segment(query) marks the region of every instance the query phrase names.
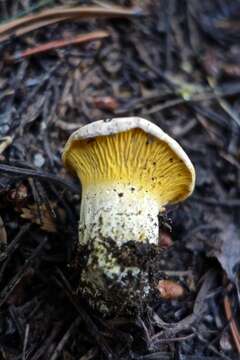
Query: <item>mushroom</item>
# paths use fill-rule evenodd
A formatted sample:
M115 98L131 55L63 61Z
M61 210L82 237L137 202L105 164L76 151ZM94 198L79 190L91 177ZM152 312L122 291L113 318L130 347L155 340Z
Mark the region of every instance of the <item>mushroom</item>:
M82 185L82 196L79 226L79 241L80 249L84 249L86 262L81 274L81 291L86 294L91 303L97 308L104 312L108 312L111 307L112 297L112 287L125 289L124 294L136 292L136 281L131 281L141 273L141 261L136 260L136 250L140 245L147 244L151 247L157 247L159 238L159 213L163 211L166 205L177 203L185 199L192 193L195 183L195 172L192 163L180 145L157 126L149 121L138 117L127 117L96 121L80 128L71 135L64 148L63 159L66 168L79 177ZM135 247L134 256L131 256L131 246ZM134 290L131 285L134 284Z

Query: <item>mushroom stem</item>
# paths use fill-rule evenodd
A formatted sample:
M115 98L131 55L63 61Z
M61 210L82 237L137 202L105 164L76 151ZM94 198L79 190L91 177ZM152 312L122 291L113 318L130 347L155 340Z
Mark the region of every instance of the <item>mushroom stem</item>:
M83 191L81 209L79 229L79 240L82 245L86 244L90 241L97 240L111 239L119 246L131 240L156 244L158 243L158 214L160 210L158 201L149 193L140 187L129 184L124 184L115 183L111 184L106 184L95 186L89 186Z
M137 244L144 247L148 244L151 249L158 244L158 237L159 231L158 220L158 216L160 208L159 203L150 193L138 186L129 184L112 183L112 184L91 185L83 188L79 229L79 236L80 250L85 248L85 255L86 262L83 266L81 274L81 293L85 295L92 307L97 308L102 314L109 315L113 310L117 312L118 302L114 301L114 296L119 297L123 297L127 302L130 298L135 299L139 294L139 281L143 287L146 281L145 275L141 273L140 259L143 257L132 249L137 249ZM146 247L144 253L146 257ZM124 297L122 293L126 293Z

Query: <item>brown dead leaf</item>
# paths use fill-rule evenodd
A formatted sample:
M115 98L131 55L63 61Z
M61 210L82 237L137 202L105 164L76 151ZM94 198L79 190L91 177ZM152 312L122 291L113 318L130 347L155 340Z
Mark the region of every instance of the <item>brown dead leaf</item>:
M223 64L222 66L224 73L230 76L235 77L240 77L240 64Z
M104 96L102 97L98 97L94 98L94 104L96 108L103 110L105 110L113 112L119 107L119 105L118 101L114 98L110 96Z
M40 228L48 232L56 232L57 230L55 221L49 208L46 204L42 204L38 207L37 203L21 209L21 217L25 219L29 220L33 223L40 225ZM51 206L53 209L56 208L56 204L51 202Z
M166 249L172 246L173 245L173 241L171 236L168 232L164 231L162 233L161 231L159 242L159 246L164 249Z
M158 282L157 289L159 290L160 296L162 299L167 300L172 300L177 299L183 296L184 294L184 290L182 286L176 282L172 280L161 280Z
M12 202L16 205L23 202L27 199L28 195L28 190L26 186L27 185L21 184L18 187L9 191L7 197L8 201Z

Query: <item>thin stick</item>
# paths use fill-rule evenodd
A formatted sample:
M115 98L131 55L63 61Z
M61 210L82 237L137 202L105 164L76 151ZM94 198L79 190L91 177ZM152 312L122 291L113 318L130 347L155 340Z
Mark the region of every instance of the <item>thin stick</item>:
M85 42L97 40L108 37L109 35L110 34L105 31L98 31L90 33L87 34L79 35L75 37L67 39L62 39L54 41L51 41L47 43L43 44L41 44L33 48L30 48L22 52L17 53L11 58L10 59L15 61L21 59L34 55L46 52L51 50L68 46L75 44L85 43Z
M236 347L239 354L240 354L240 335L234 318L233 317L230 301L227 295L225 295L224 298L224 306L225 312L227 319L229 322L231 333Z
M80 7L69 8L59 7L55 7L41 12L37 14L31 15L26 16L16 20L11 21L5 24L0 26L0 33L1 35L12 32L20 27L24 26L23 27L33 23L41 22L42 20L53 19L57 22L66 17L71 18L75 17L79 18L100 17L125 17L137 15L141 14L140 8L126 8L118 6L111 6L110 8L106 8L94 6L82 6Z

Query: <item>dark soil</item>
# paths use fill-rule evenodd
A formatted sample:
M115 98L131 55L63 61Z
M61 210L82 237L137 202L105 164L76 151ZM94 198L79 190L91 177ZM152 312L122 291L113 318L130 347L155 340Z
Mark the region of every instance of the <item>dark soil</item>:
M239 313L240 207L240 20L240 0L187 0L117 0L108 3L142 8L142 13L128 18L101 19L97 17L53 24L20 37L12 35L0 45L0 309L0 360L76 359L193 360L238 359L240 351ZM97 119L134 115L147 118L158 125L181 144L196 167L197 182L194 194L183 204L167 209L162 221L160 244L162 248L157 267L153 268L154 278L173 280L184 288L184 297L165 299L155 294L147 307L140 304L136 317L124 316L104 319L90 309L86 300L81 299L81 291L75 294L79 275L75 270L82 258L76 257L78 219L80 199L80 185L64 170L61 158L62 149L72 130ZM107 30L111 36L105 39L53 50L22 59L19 52L47 42L97 30ZM39 1L0 1L1 20L6 20L24 11L28 13ZM46 8L64 4L101 6L102 1L53 1L46 1Z

